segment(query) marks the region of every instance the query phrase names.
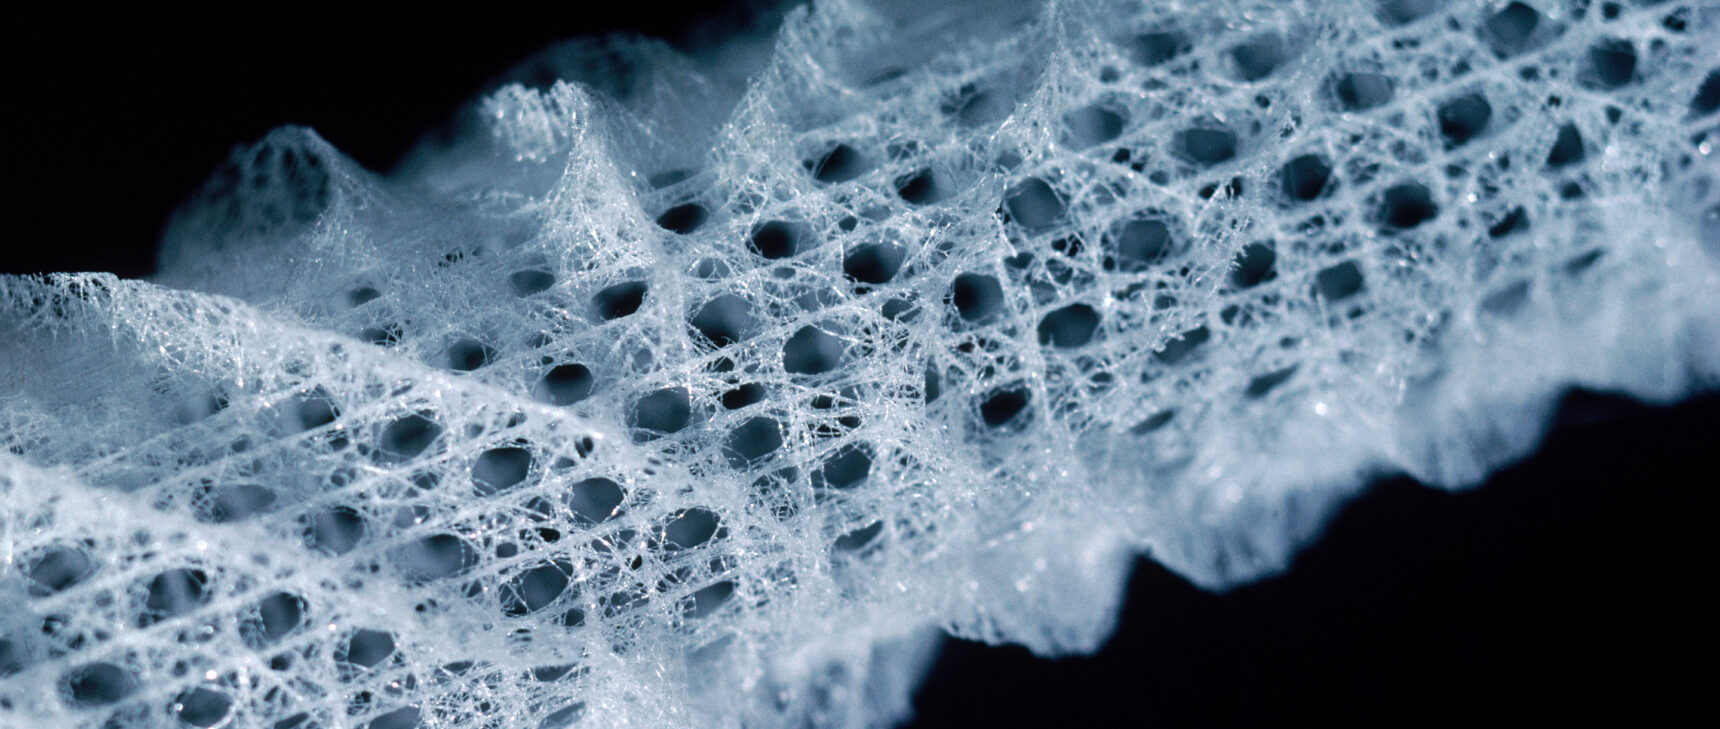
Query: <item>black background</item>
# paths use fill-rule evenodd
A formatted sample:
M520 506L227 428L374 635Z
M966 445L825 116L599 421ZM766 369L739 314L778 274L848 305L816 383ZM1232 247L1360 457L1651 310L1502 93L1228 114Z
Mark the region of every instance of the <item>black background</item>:
M0 273L100 270L135 278L154 271L156 242L169 213L201 185L235 146L255 141L275 126L296 124L310 127L368 169L386 171L425 133L486 87L486 83L548 44L574 36L615 30L649 34L692 49L719 41L725 29L749 22L771 0L691 1L634 0L595 10L611 3L567 2L552 10L475 2L463 11L420 9L391 12L279 4L233 9L155 10L120 16L65 4L29 8L7 29L9 49L19 53L7 72L10 111L3 117L18 124L4 169L9 181L9 240L0 245Z
M1399 479L1377 482L1282 576L1215 596L1147 562L1140 565L1118 634L1098 656L1036 660L1021 650L952 642L917 698L918 726L1238 725L1305 720L1396 724L1462 721L1720 725L1716 715L1720 557L1714 543L1720 476L1720 397L1708 396L1672 409L1652 409L1604 395L1580 392L1566 399L1555 433L1537 454L1472 491L1449 495ZM575 3L557 12L531 12L482 6L455 15L425 9L394 15L283 9L276 15L207 13L115 17L67 7L15 18L12 47L24 53L9 69L13 131L9 231L0 251L0 273L101 269L138 277L153 270L155 243L168 212L198 186L231 149L283 123L307 124L370 169L387 170L412 141L498 74L545 44L577 34L624 28L697 46L748 16L745 4L639 2L594 12Z

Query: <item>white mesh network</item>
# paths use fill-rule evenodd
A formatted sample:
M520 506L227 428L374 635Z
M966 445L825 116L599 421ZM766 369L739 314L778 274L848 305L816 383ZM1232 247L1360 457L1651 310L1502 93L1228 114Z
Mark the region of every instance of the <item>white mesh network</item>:
M1720 7L1697 2L1255 2L858 3L793 10L771 47L741 44L696 61L640 40L550 50L535 68L593 83L503 88L467 115L465 136L426 147L392 179L362 171L307 129L283 129L237 154L171 227L155 283L92 274L0 279L0 726L17 727L459 728L867 726L899 720L938 630L1050 652L1091 650L1109 633L1128 560L1143 551L1204 585L1227 585L1276 569L1371 472L1402 470L1431 483L1462 486L1533 445L1551 397L1573 384L1671 400L1720 378L1720 133Z

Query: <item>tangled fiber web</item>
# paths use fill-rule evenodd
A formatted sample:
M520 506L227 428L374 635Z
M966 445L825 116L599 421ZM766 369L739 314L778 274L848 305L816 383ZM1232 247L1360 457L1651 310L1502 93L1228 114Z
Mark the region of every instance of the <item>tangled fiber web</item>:
M1667 401L1720 383L1720 9L1707 2L1182 2L922 3L839 0L789 12L772 47L739 45L693 60L642 39L569 44L546 51L520 77L572 79L495 91L391 178L363 171L309 130L285 127L235 156L170 225L156 282L92 274L0 279L0 726L25 727L485 728L870 726L897 721L940 631L1052 653L1091 650L1109 634L1128 561L1143 552L1208 587L1275 571L1370 474L1397 470L1448 487L1470 484L1538 439L1550 399L1574 384Z

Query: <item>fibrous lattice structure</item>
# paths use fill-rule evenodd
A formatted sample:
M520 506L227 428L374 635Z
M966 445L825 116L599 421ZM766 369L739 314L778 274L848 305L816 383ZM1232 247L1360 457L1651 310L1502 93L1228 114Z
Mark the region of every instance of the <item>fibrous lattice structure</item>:
M237 153L171 225L155 282L89 274L0 279L0 717L5 726L469 728L876 725L898 720L939 630L1051 652L1091 650L1109 633L1126 566L1141 552L1211 587L1277 570L1369 474L1397 470L1448 487L1468 484L1535 443L1551 398L1574 384L1671 400L1720 377L1720 163L1720 10L1705 2L1381 2L824 3L789 13L773 42L687 59L653 42L622 39L552 48L523 75L569 80L501 88L389 178L363 171L307 129L284 129Z

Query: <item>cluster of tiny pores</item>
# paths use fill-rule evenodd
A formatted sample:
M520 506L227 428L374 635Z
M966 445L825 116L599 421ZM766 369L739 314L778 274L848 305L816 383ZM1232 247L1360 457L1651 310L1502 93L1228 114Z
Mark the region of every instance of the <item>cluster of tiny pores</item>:
M1634 326L1593 313L1631 304L1670 319L1648 353L1688 363L1661 383L1557 361L1521 363L1509 395L1535 401L1577 376L1678 393L1713 375L1715 351L1691 353L1689 290L1714 283L1720 18L1699 3L1381 1L1376 3L1055 4L936 18L842 2L790 14L769 62L737 99L682 71L643 76L607 100L567 84L499 91L476 111L490 126L402 180L370 176L306 130L283 130L235 156L170 232L161 281L190 291L90 275L0 281L0 723L41 726L441 729L595 726L864 726L900 717L933 628L1050 651L1090 649L1107 635L1128 556L1145 549L1205 584L1224 584L1278 568L1364 470L1385 464L1448 482L1472 478L1522 443L1424 459L1393 428L1406 409L1462 410L1476 391L1466 353ZM680 119L715 119L691 154L664 105L703 88L711 105ZM649 61L660 48L619 44Z

